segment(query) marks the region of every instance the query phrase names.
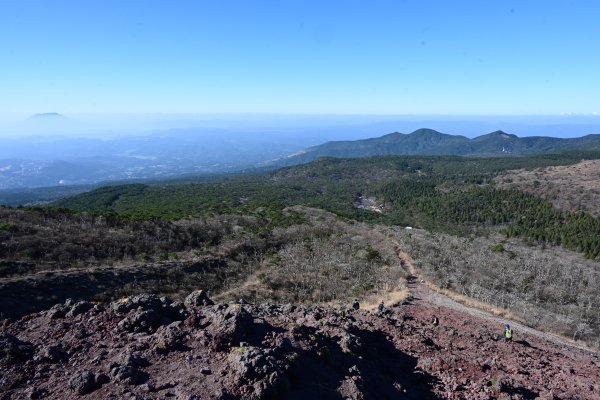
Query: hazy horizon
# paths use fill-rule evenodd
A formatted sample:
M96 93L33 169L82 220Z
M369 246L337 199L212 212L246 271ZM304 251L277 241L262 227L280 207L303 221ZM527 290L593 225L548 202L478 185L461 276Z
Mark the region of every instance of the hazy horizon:
M324 140L328 138L328 131L348 128L348 139L380 136L392 132L410 133L418 128L431 128L444 133L474 137L498 130L502 130L521 136L540 136L571 137L600 133L600 117L592 115L401 115L319 114L315 115L303 114L165 114L65 114L58 112L58 116L38 115L43 113L21 117L17 119L0 121L0 138L16 139L39 136L84 137L101 137L150 135L180 129L204 129L244 131L248 133L278 133L285 134L295 130L322 128ZM361 130L365 133L357 136L356 132Z

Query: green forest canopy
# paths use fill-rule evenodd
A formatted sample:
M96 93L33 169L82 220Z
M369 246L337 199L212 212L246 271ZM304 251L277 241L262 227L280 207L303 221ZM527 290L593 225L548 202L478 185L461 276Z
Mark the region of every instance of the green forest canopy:
M464 235L477 227L500 227L508 237L518 236L525 239L556 244L584 253L587 258L600 259L600 220L588 214L556 210L545 200L523 192L496 188L491 178L508 169L531 168L574 164L585 158L600 158L600 153L571 152L561 154L529 157L469 158L453 156L393 156L351 159L323 158L311 163L259 175L242 175L204 183L108 186L57 202L55 206L71 210L118 215L125 218L140 219L174 219L212 214L235 213L243 214L270 213L275 220L285 206L302 205L328 210L343 218L385 224L409 225ZM384 212L379 213L357 208L354 204L361 195L375 198L383 206Z

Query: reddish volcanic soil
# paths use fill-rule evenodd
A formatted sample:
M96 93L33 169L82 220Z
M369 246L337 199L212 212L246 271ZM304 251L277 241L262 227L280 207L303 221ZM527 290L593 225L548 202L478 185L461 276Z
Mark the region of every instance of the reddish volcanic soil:
M213 305L203 293L194 292L183 305L150 295L137 296L104 306L81 302L58 305L47 311L30 315L0 327L0 399L38 398L141 399L169 398L180 399L240 398L257 399L517 399L600 399L600 360L597 353L558 343L515 329L514 342L495 341L503 326L496 321L427 299L422 287L408 303L391 307L381 316L362 310L338 310L304 306L232 304ZM439 326L431 323L435 314L439 319Z

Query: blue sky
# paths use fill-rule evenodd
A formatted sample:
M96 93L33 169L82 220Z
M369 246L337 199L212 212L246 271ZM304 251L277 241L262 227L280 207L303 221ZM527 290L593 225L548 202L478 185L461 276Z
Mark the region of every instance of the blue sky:
M400 1L110 1L1 0L0 5L0 114L9 115L53 111L64 113L240 113L480 115L600 113L600 1Z

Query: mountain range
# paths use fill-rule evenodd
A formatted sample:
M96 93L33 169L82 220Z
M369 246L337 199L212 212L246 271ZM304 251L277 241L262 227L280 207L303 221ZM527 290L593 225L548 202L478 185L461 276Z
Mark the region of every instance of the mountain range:
M305 163L321 157L332 157L347 158L389 155L448 155L471 156L499 156L556 153L564 151L581 149L600 148L600 135L596 134L575 138L560 138L540 136L526 137L521 137L501 131L497 131L470 139L460 135L450 135L430 129L421 128L409 134L395 132L380 137L368 139L351 141L333 141L311 147L282 159L275 161L276 165L292 165Z
M409 134L395 132L384 136L365 139L354 131L343 136L343 130L324 131L314 128L299 130L269 130L241 131L212 128L192 128L152 132L144 135L129 136L73 138L68 136L48 137L0 138L0 204L14 204L14 198L40 199L49 200L48 196L32 196L31 188L78 185L79 190L103 182L132 181L170 179L183 176L246 172L303 164L321 157L350 158L389 155L450 155L483 157L494 156L511 156L559 153L572 150L600 150L600 134L594 134L573 138L560 138L545 136L531 136L521 137L501 131L497 131L473 138L461 135L446 134L432 129L419 129ZM60 123L71 120L55 112L32 116L28 122L56 121ZM53 194L66 193L64 189L52 190ZM355 139L338 141L340 137Z

